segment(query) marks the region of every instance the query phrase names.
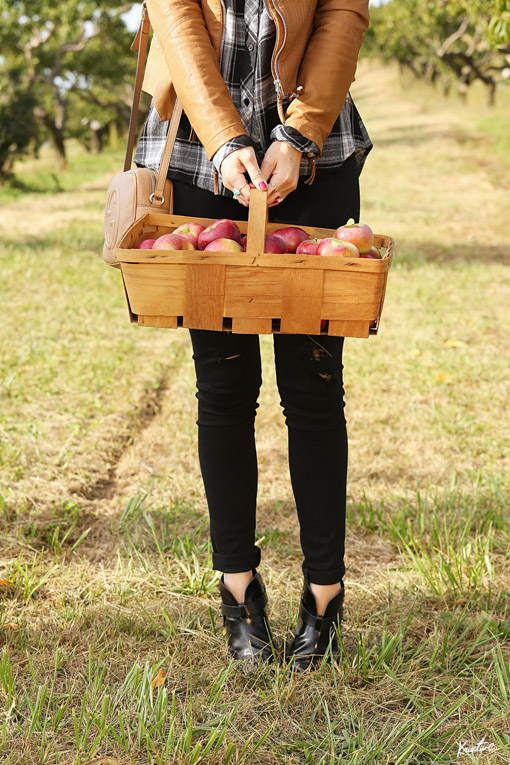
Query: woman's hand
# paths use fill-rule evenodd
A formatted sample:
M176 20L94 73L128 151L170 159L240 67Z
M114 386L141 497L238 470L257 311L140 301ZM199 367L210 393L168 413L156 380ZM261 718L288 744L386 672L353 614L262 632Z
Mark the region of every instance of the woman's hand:
M262 172L268 180L270 192L268 202L268 206L273 206L280 203L290 193L298 186L300 164L302 153L287 143L282 141L274 141L267 151L263 160L261 167Z
M246 180L245 173L248 174L254 186L263 190L267 190L267 184L263 174L257 162L255 152L252 147L243 147L232 152L225 157L221 163L220 170L225 187L232 191L236 188L241 192L236 198L243 206L248 207L250 195L250 182Z

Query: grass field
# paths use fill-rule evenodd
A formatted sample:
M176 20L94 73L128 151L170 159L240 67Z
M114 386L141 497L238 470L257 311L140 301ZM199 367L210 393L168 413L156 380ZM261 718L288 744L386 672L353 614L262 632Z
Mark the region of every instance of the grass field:
M53 178L49 153L24 166L25 189L0 189L3 320L0 331L0 761L6 765L151 765L200 763L400 765L415 763L510 763L510 432L508 307L510 300L508 216L510 148L505 143L508 107L502 100L494 113L436 98L431 91L402 89L393 71L366 65L360 70L353 95L375 144L362 176L362 218L397 241L379 337L346 341L344 365L350 445L346 555L346 604L339 662L312 675L294 677L283 664L244 677L228 659L219 610L218 573L212 570L207 513L196 456L194 379L186 331L139 329L129 324L119 273L99 260L106 181L121 164L120 154L84 158L73 148L70 173ZM259 478L258 543L263 549L262 573L269 593L269 616L278 646L291 644L301 589L299 532L287 470L286 435L275 386L271 338L262 337L264 381L257 423Z

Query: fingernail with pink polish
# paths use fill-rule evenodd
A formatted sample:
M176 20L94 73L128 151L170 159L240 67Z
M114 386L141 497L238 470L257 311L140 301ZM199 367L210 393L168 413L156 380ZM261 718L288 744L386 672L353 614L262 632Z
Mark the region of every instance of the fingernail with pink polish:
M258 185L259 189L263 190L267 190L267 184L264 182L260 182Z

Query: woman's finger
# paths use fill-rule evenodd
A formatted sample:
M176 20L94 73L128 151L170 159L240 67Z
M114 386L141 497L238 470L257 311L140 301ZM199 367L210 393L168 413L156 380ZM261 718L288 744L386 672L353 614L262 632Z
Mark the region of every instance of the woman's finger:
M268 207L271 207L281 203L283 200L283 196L281 191L278 185L273 181L269 178L268 185Z
M262 171L268 179L269 191L270 193L268 202L269 206L274 206L287 197L297 186L299 178L299 170L301 157L301 153L289 145L284 142L279 141L275 141L269 148L262 162L261 167Z
M281 200L287 197L289 193L294 190L295 187L287 178L283 177L276 171L269 179L269 188L271 192L271 201L276 201L277 197Z
M250 186L245 177L244 173L237 173L232 179L232 184L230 188L233 192L235 197L239 202L244 203L248 201L250 196Z
M222 179L225 187L234 192L234 196L238 196L235 191L249 192L249 186L244 175L244 163L234 155L238 152L234 152L230 155L228 155L222 163L221 168ZM249 198L249 193L247 193L245 198Z
M278 185L270 178L268 184L268 204L275 203L276 199L282 197L282 193Z
M249 175L251 180L257 188L263 190L267 190L268 186L266 181L258 164L253 153L253 157L248 157L245 162L245 168Z
M297 180L291 177L289 178L286 173L281 174L276 171L269 179L268 183L270 191L275 195L279 194L283 198L287 197L289 194L297 188Z
M226 156L221 165L220 169L224 186L234 193L234 197L242 204L246 206L249 202L250 192L250 186L253 181L257 187L266 189L267 185L258 165L253 147L247 147L235 151ZM251 180L246 180L248 174Z

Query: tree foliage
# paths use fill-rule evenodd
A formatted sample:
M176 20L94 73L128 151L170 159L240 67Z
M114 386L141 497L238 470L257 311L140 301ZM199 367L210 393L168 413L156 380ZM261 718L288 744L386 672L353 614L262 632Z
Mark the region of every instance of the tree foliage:
M510 0L391 0L387 4L374 8L371 13L372 21L366 40L368 53L381 55L386 60L396 60L403 66L411 69L416 76L425 77L433 82L440 79L446 92L454 83L460 95L465 95L469 86L476 80L483 82L487 89L489 104L493 104L498 83L510 76Z
M0 134L9 133L13 121L19 133L19 141L10 141L11 151L15 154L25 150L36 129L43 129L65 162L65 139L71 135L82 135L92 119L104 128L114 120L124 125L129 118L135 62L135 57L129 49L133 34L127 30L121 16L133 3L116 0L104 0L99 4L90 0L61 0L57 4L51 0L0 0L0 81L16 83L1 94L0 106ZM11 161L7 159L3 164L7 169Z

